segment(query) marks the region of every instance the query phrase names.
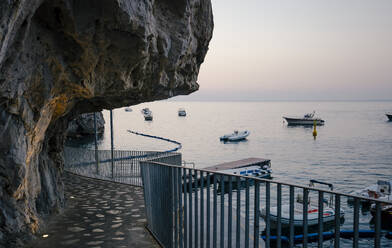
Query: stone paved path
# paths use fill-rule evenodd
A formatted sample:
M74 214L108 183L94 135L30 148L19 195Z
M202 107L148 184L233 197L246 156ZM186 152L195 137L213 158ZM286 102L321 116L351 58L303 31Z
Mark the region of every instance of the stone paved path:
M65 185L67 202L66 207L62 213L51 218L45 231L41 234L39 238L26 247L56 248L69 247L86 247L97 248L114 247L118 248L127 247L159 247L156 242L145 228L146 222L144 208L143 189L126 185L91 179L65 173L64 180ZM50 235L46 238L41 237L44 233Z

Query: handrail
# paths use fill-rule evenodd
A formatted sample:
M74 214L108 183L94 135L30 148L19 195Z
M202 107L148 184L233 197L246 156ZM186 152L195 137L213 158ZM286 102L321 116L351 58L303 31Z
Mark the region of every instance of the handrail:
M270 179L260 178L251 176L247 176L235 174L231 174L226 172L214 171L210 170L189 168L185 168L186 169L190 169L202 172L206 172L212 174L216 174L224 176L231 176L235 178L240 178L249 179L261 182L267 182L275 184L279 184L283 186L290 186L298 188L300 188L312 191L317 191L325 193L334 194L341 196L348 197L353 197L359 200L363 200L375 202L383 204L392 204L388 201L382 200L365 197L361 196L357 196L351 195L347 193L343 193L329 190L312 187L285 182L277 181ZM170 167L180 168L184 168L184 167L155 161L145 161L147 162L165 166Z

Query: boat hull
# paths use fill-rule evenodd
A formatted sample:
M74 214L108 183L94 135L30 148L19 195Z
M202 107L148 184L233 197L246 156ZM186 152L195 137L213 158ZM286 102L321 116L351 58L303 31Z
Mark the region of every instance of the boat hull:
M389 121L392 121L392 114L386 114L387 117Z
M220 140L225 141L239 141L244 140L249 136L250 132L246 131L245 132L237 134L233 134L227 135L220 137Z
M325 121L321 119L315 119L297 118L283 117L289 125L314 125L315 120L316 121L316 125L324 125Z
M318 225L318 207L309 207L307 218L309 226ZM293 223L295 227L303 227L303 222L302 205L295 207ZM333 222L335 218L335 213L334 209L325 206L324 208L322 222L325 223L329 222ZM282 205L281 224L285 226L290 225L290 220L289 211L290 213L289 205ZM277 214L277 207L270 207L270 221L274 226L277 222L278 219ZM266 210L264 207L261 212L261 216L266 220ZM344 212L342 209L339 217L344 218Z
M381 218L382 226L385 228L392 228L392 205L384 205L386 206L381 206ZM373 218L376 218L376 210L375 205L373 205L370 212Z

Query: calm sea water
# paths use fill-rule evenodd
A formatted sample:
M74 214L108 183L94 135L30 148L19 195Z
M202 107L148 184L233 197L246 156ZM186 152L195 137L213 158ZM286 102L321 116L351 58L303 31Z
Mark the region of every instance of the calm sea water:
M178 102L160 101L132 106L133 112L125 112L123 108L114 110L114 143L116 149L131 150L156 150L163 151L175 147L175 145L162 141L129 134L127 129L177 140L182 143L181 152L185 161L195 163L198 169L224 162L251 157L271 158L273 173L273 179L306 186L311 178L333 183L337 191L348 193L374 183L380 179L392 179L392 122L388 122L385 113L392 111L392 102ZM301 115L314 110L326 121L324 126L317 127L318 137L314 140L312 134L312 127L289 127L282 119L283 115ZM234 130L249 130L251 134L246 141L234 143L222 143L218 137L230 133ZM104 116L106 121L105 134L99 145L99 149L110 149L109 111L105 111ZM347 216L342 229L352 229L352 216L353 208L342 199L342 206ZM371 214L363 209L360 216L361 229L371 229ZM140 110L148 106L153 111L154 121L145 122ZM178 117L177 112L181 106L187 110L187 117ZM372 245L372 241L361 240L360 246ZM392 247L392 242L384 239L383 246ZM351 247L351 241L342 240L344 246ZM287 197L287 190L283 190L283 195Z
M347 192L375 183L377 179L392 179L392 122L388 122L385 113L392 110L392 102L178 102L161 101L132 106L133 112L125 112L123 108L114 110L114 143L116 149L135 150L165 150L173 148L172 144L127 133L127 129L177 140L182 143L181 152L185 161L192 162L199 168L249 157L258 157L271 159L274 179L299 184L307 184L310 178L331 182L340 191ZM283 123L282 115L302 115L313 110L326 121L324 126L317 127L318 137L314 140L312 134L313 129L301 126L290 127ZM249 130L251 134L246 141L235 143L223 143L218 138L227 133L231 133L234 129ZM110 149L109 111L105 111L104 116L106 121L105 134L99 149ZM152 122L145 122L140 110L146 106L152 110L154 118ZM177 110L183 106L187 112L187 117L178 117Z

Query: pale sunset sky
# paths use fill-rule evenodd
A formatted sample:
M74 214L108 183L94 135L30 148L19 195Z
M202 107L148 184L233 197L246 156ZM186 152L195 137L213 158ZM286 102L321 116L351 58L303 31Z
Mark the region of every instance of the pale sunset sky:
M247 0L243 1L233 0L212 0L215 26L213 35L205 61L201 67L198 81L200 85L199 91L189 96L178 98L182 100L249 100L253 101L274 100L392 100L392 0Z

